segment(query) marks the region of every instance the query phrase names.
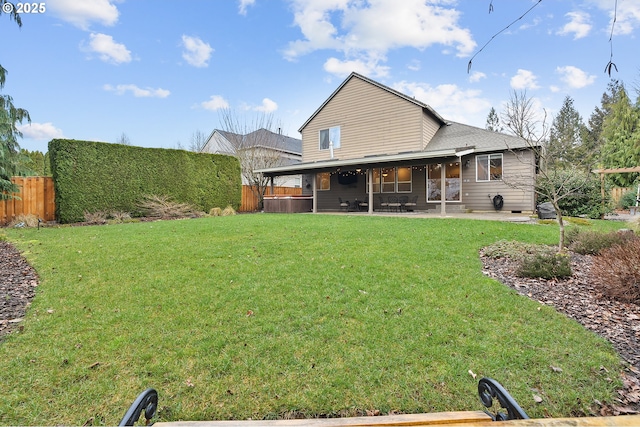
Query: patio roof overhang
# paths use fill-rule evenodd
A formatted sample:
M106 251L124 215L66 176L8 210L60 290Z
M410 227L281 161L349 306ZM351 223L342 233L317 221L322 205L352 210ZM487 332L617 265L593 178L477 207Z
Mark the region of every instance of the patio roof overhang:
M264 174L266 176L273 176L290 175L329 171L329 170L356 167L374 167L379 165L395 163L400 163L440 158L461 157L475 151L473 147L465 147L458 149L446 149L434 151L420 151L401 153L390 155L375 155L352 159L334 159L304 163L300 163L292 165L256 170L255 172Z

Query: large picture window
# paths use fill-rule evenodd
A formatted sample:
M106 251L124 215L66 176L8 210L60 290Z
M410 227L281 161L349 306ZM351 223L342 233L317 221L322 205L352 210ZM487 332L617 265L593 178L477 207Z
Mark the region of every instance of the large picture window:
M501 154L480 155L476 156L476 181L480 182L485 181L501 180L503 172L503 155Z
M319 191L326 191L330 190L330 173L328 172L323 172L321 173L317 173L316 176L316 189Z
M460 167L460 162L444 163L445 169L445 201L452 202L461 201L461 190ZM442 164L433 164L428 165L427 180L427 198L428 202L437 202L441 201L442 183Z
M319 145L320 150L328 150L330 147L330 143L332 143L334 149L340 148L341 140L340 142L341 136L340 127L339 126L326 129L320 130Z

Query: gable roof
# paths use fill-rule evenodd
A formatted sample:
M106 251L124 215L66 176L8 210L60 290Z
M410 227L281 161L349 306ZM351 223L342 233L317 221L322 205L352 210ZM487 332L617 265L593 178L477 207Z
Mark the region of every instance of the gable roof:
M298 132L301 132L314 117L326 106L349 81L355 78L359 79L381 89L399 97L420 107L431 115L442 124L447 123L435 110L428 105L396 90L366 77L355 72L352 72L342 83L309 118L299 129Z
M276 133L262 128L244 135L218 129L214 129L208 139L209 141L216 132L229 141L239 141L240 148L263 148L275 150L294 155L302 156L302 140L284 135L280 133Z

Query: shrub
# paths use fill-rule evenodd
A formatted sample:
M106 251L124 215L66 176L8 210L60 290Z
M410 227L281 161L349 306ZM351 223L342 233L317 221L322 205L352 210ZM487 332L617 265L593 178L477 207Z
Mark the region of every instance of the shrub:
M610 200L605 200L605 205L604 210L602 204L601 184L597 174L581 173L577 171L559 171L551 177L556 188L580 188L575 193L563 198L559 202L559 206L564 216L575 217L586 216L593 219L598 219L603 214L609 211ZM544 178L540 177L537 185L544 187L545 182ZM541 195L538 200L538 203L549 201L545 196Z
M49 150L56 197L56 218L61 223L70 223L82 221L84 212L108 211L117 210L131 212L135 217L141 214L135 210L139 201L145 194L164 194L179 202L192 204L202 211L207 211L214 206L240 206L242 189L240 164L237 158L225 155L197 153L180 150L148 148L96 142L55 139L49 142Z
M634 189L629 191L625 192L620 199L617 204L617 207L621 209L629 209L629 207L634 206L636 205L636 201L637 193Z
M609 248L618 244L624 243L634 234L629 232L614 231L607 233L592 231L581 231L571 233L568 245L569 249L580 254L587 255L596 255L604 249Z
M37 227L39 219L36 215L30 214L27 215L21 214L16 216L13 220L9 222L8 227Z
M521 262L517 272L518 276L522 277L550 279L555 278L563 278L570 277L572 273L569 256L565 254L553 253L537 253L537 254L526 256Z
M86 212L85 210L84 215L84 222L85 222L89 224L106 224L107 222L108 214L105 212L101 211L91 212Z
M126 212L116 211L114 211L109 214L110 219L117 223L127 222L131 220L131 216L130 213Z
M179 203L171 200L171 198L167 196L153 195L147 195L140 201L138 206L145 216L156 218L173 218L196 217L202 216L204 214L198 211L198 209L192 205L187 203Z
M591 273L600 289L604 294L611 298L625 302L640 303L640 240L637 236L628 240L623 244L616 245L602 251L598 256L594 257Z
M221 216L227 216L236 215L236 212L234 208L233 207L229 205L221 212Z
M502 240L488 246L483 249L483 255L492 258L507 258L520 261L527 256L543 253L555 253L555 247L512 241Z
M222 215L222 211L221 208L217 207L215 207L211 209L209 213L210 216L220 216Z

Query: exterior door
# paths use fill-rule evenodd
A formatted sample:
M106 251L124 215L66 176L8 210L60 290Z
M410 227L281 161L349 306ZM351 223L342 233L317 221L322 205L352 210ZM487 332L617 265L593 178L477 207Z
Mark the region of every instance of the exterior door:
M441 202L441 193L442 167L445 166L445 202L461 202L461 169L459 160L442 164L430 164L427 168L427 202Z

